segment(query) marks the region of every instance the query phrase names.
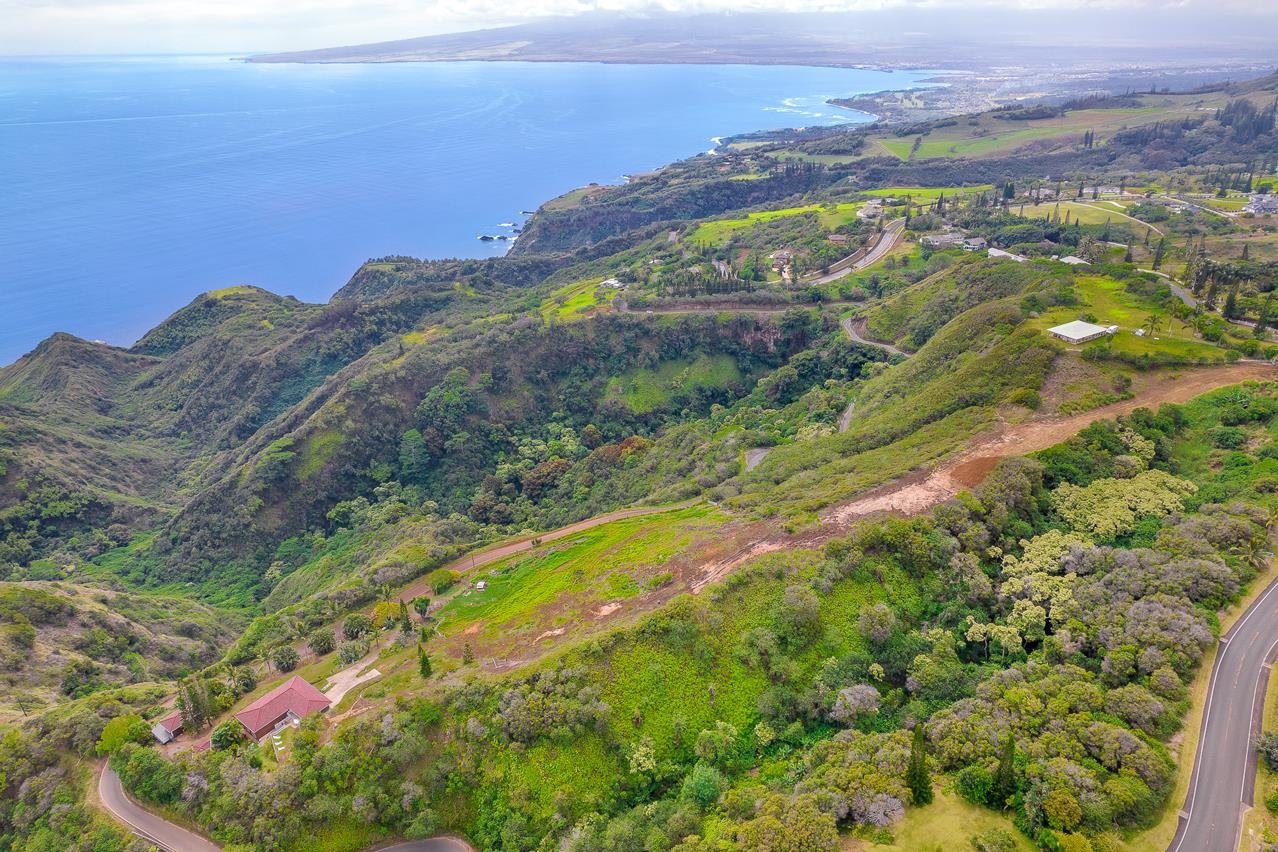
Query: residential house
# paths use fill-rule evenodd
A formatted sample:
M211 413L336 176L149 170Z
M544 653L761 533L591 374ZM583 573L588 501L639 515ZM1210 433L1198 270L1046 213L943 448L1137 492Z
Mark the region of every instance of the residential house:
M181 712L175 711L152 725L151 731L159 743L166 744L173 741L183 728Z
M295 676L256 700L243 710L235 714L236 718L255 741L259 741L274 730L312 714L326 712L331 706L329 699L315 687L299 676Z

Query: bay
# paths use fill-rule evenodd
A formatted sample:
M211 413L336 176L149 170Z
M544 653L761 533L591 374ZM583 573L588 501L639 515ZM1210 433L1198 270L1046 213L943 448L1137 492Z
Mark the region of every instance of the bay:
M244 282L311 301L325 301L366 259L382 256L479 257L503 253L507 244L479 242L479 234L510 234L526 211L567 190L593 182L610 182L710 148L713 137L767 128L867 121L871 116L827 105L825 99L916 85L925 73L779 66L648 66L559 63L474 63L335 65L259 65L218 55L0 59L0 364L9 363L55 330L125 346L201 292Z

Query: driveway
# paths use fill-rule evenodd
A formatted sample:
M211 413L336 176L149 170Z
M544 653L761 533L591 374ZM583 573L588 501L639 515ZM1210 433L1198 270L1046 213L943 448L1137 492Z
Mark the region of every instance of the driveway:
M324 693L335 708L347 693L357 686L375 679L381 676L380 670L374 668L360 676L360 671L368 665L366 658L332 675L325 685Z

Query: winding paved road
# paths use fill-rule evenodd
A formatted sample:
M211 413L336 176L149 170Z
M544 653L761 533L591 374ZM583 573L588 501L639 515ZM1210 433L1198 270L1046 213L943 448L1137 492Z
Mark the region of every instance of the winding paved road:
M138 805L125 793L117 773L105 765L99 776L98 793L103 806L136 835L168 852L217 852L222 848L207 839L156 815Z
M905 219L901 218L888 224L876 244L865 256L846 267L811 280L799 282L804 284L819 285L843 278L855 271L859 271L877 262L900 242L905 228Z
M221 847L209 840L162 818L138 805L125 793L118 775L105 765L99 777L98 793L102 803L116 819L125 824L133 833L167 852L219 852ZM449 835L420 840L408 841L373 847L380 852L474 852L474 848L461 839Z
M1222 638L1210 680L1194 770L1177 831L1168 852L1235 852L1239 847L1243 812L1254 803L1256 757L1252 740L1260 733L1266 685L1278 645L1278 581L1271 584Z

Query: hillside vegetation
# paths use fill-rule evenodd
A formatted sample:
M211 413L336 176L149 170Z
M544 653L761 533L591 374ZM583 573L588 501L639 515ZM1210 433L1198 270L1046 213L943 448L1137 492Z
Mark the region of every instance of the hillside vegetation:
M540 209L506 259L430 261L390 256L365 263L326 306L239 286L203 295L125 350L56 335L0 373L0 659L8 687L0 703L0 848L126 849L123 835L84 803L92 758L107 757L132 795L238 849L360 849L383 840L456 831L486 850L833 850L852 839L871 848L1131 850L1170 813L1190 683L1219 631L1218 613L1245 594L1265 564L1278 484L1278 386L1268 380L1220 389L1184 405L1156 404L1228 382L1216 365L1248 358L1231 376L1261 376L1278 351L1272 331L1278 224L1263 202L1274 191L1275 77L1210 90L1025 107L897 130L882 126L769 134L611 186L570 193ZM269 749L240 739L231 714L292 673L321 686L377 671ZM982 459L979 473L899 517L846 512L853 499L912 486L1022 427L1065 438L1064 424L1083 431L1031 458ZM162 754L146 731L180 697L190 728ZM1047 330L1078 318L1114 331L1075 347Z

